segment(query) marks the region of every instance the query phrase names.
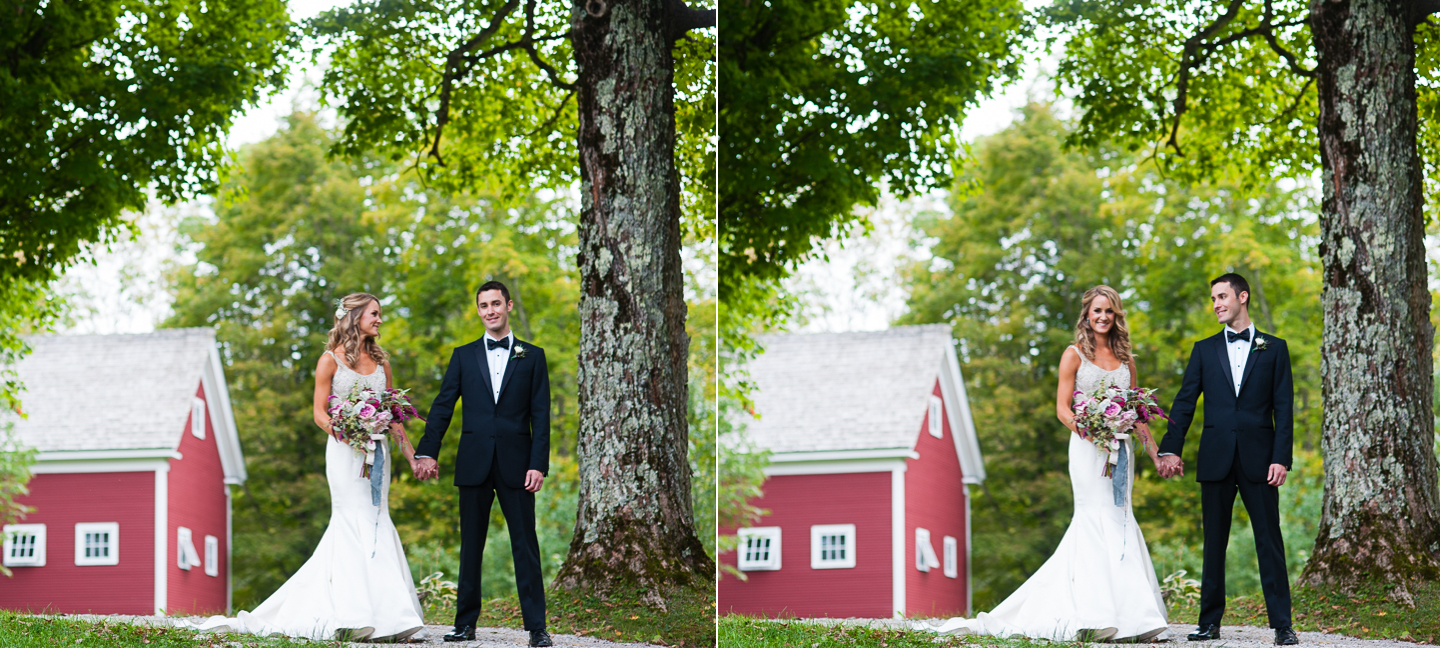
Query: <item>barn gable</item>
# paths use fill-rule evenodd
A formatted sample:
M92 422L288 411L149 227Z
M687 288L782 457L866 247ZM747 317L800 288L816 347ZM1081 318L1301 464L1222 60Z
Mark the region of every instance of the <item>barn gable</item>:
M913 458L933 387L938 377L948 419L966 483L981 483L986 475L962 375L948 325L899 326L883 331L813 334L784 334L759 336L765 351L746 367L756 387L753 398L758 418L743 420L747 437L760 448L769 449L773 468L783 474L785 463L825 461L832 462L889 458Z
M41 466L102 461L135 461L176 458L198 383L203 390L215 431L226 483L239 484L247 477L213 329L185 328L135 335L51 335L28 338L33 351L14 367L25 388L21 395L23 418L8 412L0 414L0 422L12 421L21 444L37 450L37 472L45 470Z

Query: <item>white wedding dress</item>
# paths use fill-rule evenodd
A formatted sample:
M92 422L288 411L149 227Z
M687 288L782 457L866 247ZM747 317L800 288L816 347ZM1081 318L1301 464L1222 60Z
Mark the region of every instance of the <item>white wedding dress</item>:
M213 616L198 626L200 630L237 632L265 636L276 634L320 640L341 639L397 642L423 630L423 614L401 542L387 510L391 471L390 451L385 452L386 465L379 507L372 504L370 479L360 477L365 457L345 443L325 435L326 473L331 499L331 519L315 551L296 573L252 612L240 611L236 617ZM350 369L337 357L338 368L332 382L332 394L348 395L354 385L383 390L386 380L383 368L364 376Z
M1150 641L1168 629L1167 613L1143 536L1132 513L1130 490L1134 482L1135 457L1133 439L1128 441L1130 458L1124 506L1115 506L1112 480L1101 475L1108 455L1072 432L1069 436L1069 471L1074 499L1072 522L1052 556L1022 585L989 613L981 613L972 619L951 618L938 627L922 626L938 632L1071 641L1086 633L1094 640ZM1127 365L1112 371L1102 369L1081 356L1081 365L1076 374L1076 390L1090 393L1102 383L1129 386L1131 378Z

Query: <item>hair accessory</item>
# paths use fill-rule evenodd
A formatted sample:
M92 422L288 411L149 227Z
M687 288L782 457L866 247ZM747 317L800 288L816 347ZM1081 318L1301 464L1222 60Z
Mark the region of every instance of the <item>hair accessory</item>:
M343 308L343 299L336 299L335 302L336 308L335 313L335 317L338 319L343 318L348 315L349 309Z

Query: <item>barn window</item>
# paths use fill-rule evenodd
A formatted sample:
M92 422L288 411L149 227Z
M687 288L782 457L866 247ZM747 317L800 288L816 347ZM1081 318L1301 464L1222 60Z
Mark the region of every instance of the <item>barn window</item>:
M743 571L772 571L781 569L781 527L755 527L739 529L737 533L740 544L738 568Z
M943 438L943 406L941 398L937 396L931 395L929 399L928 428L930 435L936 438Z
M177 527L177 565L180 569L188 571L192 567L202 565L201 561L193 543L191 529L184 527Z
M80 566L98 566L118 564L119 553L118 540L118 522L93 522L91 523L76 523L75 528L75 565Z
M856 562L855 524L840 524L838 525L816 525L811 527L811 569L855 568Z
M199 397L193 397L192 402L191 431L193 436L199 439L204 439L206 435L205 401Z
M204 539L204 570L206 575L214 577L218 576L218 539L214 536L206 535Z
M916 570L923 572L929 572L931 568L936 568L941 566L931 543L930 533L927 529L916 527L915 542Z
M944 575L950 578L958 578L958 543L956 538L946 535L943 539L943 553Z
M46 524L12 524L3 526L4 539L3 548L3 565L7 567L45 567L46 545Z

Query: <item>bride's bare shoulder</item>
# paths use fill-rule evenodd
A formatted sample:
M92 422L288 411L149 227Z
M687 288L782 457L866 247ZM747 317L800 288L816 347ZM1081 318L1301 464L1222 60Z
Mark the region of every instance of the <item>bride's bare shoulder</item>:
M333 373L337 370L338 364L332 353L328 351L322 352L318 360L316 368L317 372Z

